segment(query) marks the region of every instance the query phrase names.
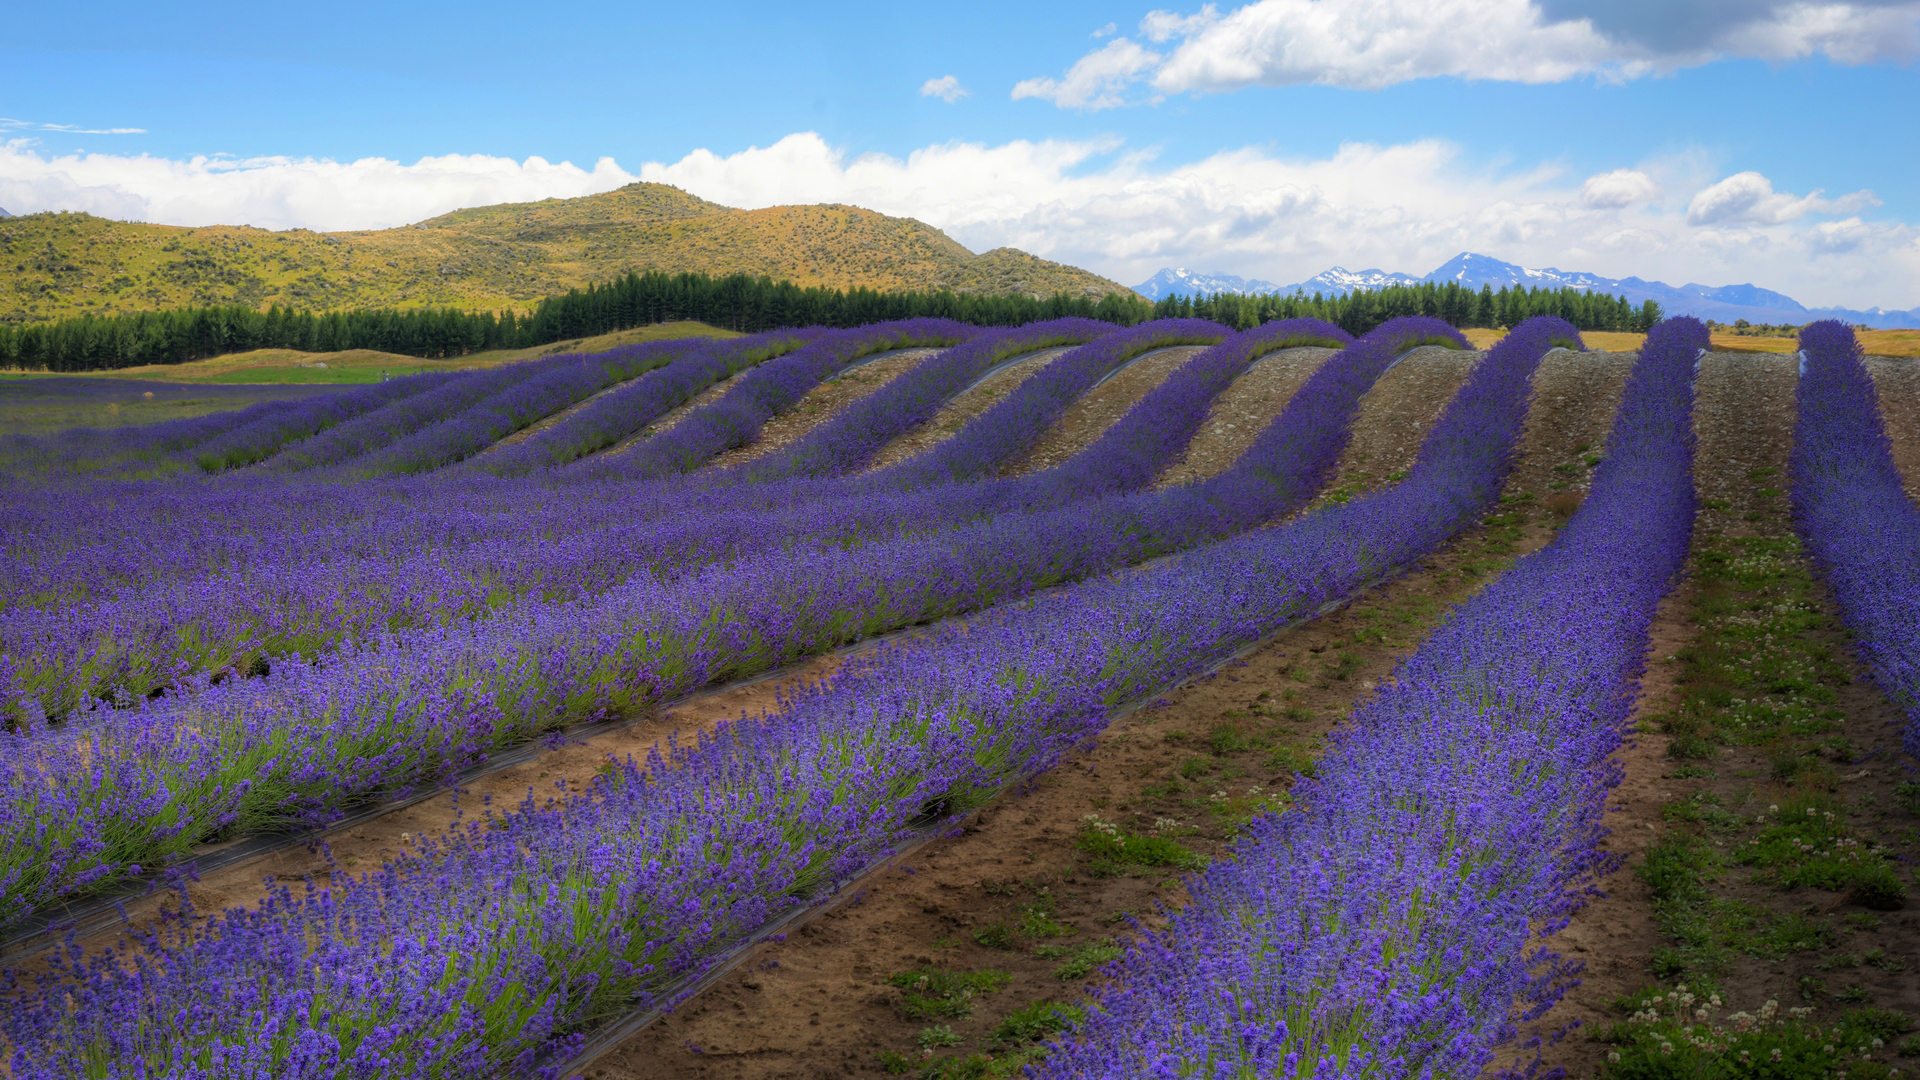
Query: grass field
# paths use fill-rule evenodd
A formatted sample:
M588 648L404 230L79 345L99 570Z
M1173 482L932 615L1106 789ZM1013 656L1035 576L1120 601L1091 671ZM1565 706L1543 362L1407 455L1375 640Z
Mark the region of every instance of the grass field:
M46 435L74 428L118 428L192 418L268 402L302 398L329 391L326 386L289 384L216 385L134 380L107 380L73 376L23 377L15 373L0 373L0 435Z
M176 365L149 365L103 372L71 373L0 371L0 378L73 378L226 384L357 384L379 382L382 378L431 372L482 368L566 352L598 352L625 345L683 337L736 337L737 333L693 321L679 321L517 350L494 350L446 360L431 360L365 349L326 353L305 353L292 350L255 350Z

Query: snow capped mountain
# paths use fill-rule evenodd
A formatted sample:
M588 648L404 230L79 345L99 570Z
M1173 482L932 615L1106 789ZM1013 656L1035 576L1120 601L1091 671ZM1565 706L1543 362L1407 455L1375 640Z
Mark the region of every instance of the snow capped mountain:
M1184 268L1164 268L1146 282L1134 287L1134 291L1154 301L1168 295L1208 295L1218 293L1257 294L1281 291L1281 287L1270 282L1227 274L1196 274Z
M1684 314L1730 323L1743 318L1753 323L1800 324L1822 318L1836 318L1873 327L1920 327L1920 308L1904 311L1879 309L1807 308L1784 294L1749 284L1714 287L1691 283L1679 287L1635 277L1616 279L1585 272L1527 268L1477 253L1461 253L1423 277L1375 270L1355 272L1337 266L1295 285L1276 287L1223 274L1195 274L1185 270L1164 270L1135 290L1153 300L1170 294L1197 295L1222 292L1344 295L1355 290L1406 284L1456 282L1467 288L1571 288L1623 296L1635 305L1653 299L1668 316Z
M1336 266L1283 291L1290 293L1297 290L1310 294L1319 292L1331 295L1343 295L1358 289L1370 289L1418 283L1423 279L1411 275L1386 272L1376 269L1355 272Z

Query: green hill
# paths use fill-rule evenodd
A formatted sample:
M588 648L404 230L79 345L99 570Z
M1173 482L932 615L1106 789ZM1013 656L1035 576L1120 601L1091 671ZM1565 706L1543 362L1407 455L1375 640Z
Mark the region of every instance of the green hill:
M707 202L667 185L638 183L601 195L464 209L401 228L324 234L302 229L276 232L244 226L180 227L113 221L82 213L44 213L0 219L0 322L38 321L66 316L228 304L326 310L432 307L525 311L543 297L637 271L763 274L805 286L866 287L884 291L936 289L1001 294L1101 296L1129 291L1113 281L1006 247L977 255L925 223L835 203L742 210Z

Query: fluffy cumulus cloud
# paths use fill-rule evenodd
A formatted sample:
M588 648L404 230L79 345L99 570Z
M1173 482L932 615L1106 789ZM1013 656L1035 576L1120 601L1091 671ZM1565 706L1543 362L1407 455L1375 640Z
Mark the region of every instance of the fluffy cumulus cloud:
M1581 186L1580 197L1583 204L1593 209L1615 209L1647 203L1660 194L1660 186L1650 175L1641 170L1623 168L1590 177Z
M963 87L956 76L949 74L934 78L930 78L922 86L919 93L923 96L937 97L950 104L957 102L961 98L969 95L969 91Z
M1128 284L1171 264L1291 283L1335 265L1424 273L1463 250L1529 265L1715 284L1752 281L1811 303L1908 308L1920 303L1920 229L1862 216L1876 201L1869 191L1840 195L1778 191L1764 174L1716 172L1707 161L1686 157L1643 161L1583 177L1549 164L1520 169L1474 160L1446 141L1422 140L1393 145L1352 143L1323 158L1293 158L1254 148L1228 150L1199 161L1170 165L1118 138L938 143L907 155L849 154L810 132L729 154L698 150L675 161L643 164L636 177L607 159L588 171L566 163L456 155L415 162L168 159L98 154L46 158L24 143L0 144L0 205L16 212L74 208L113 217L194 225L231 223L327 229L389 227L467 206L594 193L638 179L673 184L722 204L746 207L825 202L849 203L929 222L976 250L1008 245L1087 268Z
M402 225L463 207L583 195L611 190L636 179L605 157L590 170L533 157L522 161L483 155L427 156L410 165L377 157L348 162L277 157L248 159L198 157L187 160L93 153L45 156L23 139L0 144L0 204L16 214L55 209L80 210L114 218L186 225L233 223L276 229L304 227L320 230L372 229Z
M1734 56L1786 61L1821 54L1841 63L1904 61L1920 54L1920 3L1915 0L1856 0L1838 3L1720 0L1692 4L1603 2L1596 0L1259 0L1224 13L1211 3L1190 14L1156 9L1140 21L1139 33L1154 49L1119 36L1078 60L1062 78L1030 78L1017 84L1012 96L1042 98L1062 107L1097 109L1154 101L1171 94L1222 92L1254 85L1322 84L1376 89L1419 78L1442 77L1545 83L1589 76L1615 80L1635 78Z
M1805 196L1776 192L1768 178L1757 172L1744 170L1700 190L1687 206L1687 220L1693 225L1779 225L1794 221L1810 213L1836 213L1878 205L1878 200L1869 192L1858 192L1831 200L1823 198L1819 190Z

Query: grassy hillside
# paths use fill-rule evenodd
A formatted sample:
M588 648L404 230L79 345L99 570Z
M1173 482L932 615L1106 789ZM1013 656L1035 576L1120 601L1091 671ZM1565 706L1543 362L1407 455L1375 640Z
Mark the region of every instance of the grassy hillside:
M80 315L234 303L262 309L271 304L316 310L438 306L491 310L528 308L540 298L635 271L763 274L805 286L929 289L1050 296L1057 292L1098 297L1127 289L1088 272L1003 247L977 256L930 225L849 206L828 204L741 210L710 203L666 185L641 183L596 196L462 210L398 229L321 234L306 230L275 232L245 226L181 227L111 221L85 214L47 213L0 219L0 320L16 322Z

